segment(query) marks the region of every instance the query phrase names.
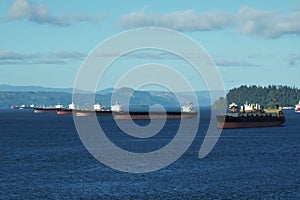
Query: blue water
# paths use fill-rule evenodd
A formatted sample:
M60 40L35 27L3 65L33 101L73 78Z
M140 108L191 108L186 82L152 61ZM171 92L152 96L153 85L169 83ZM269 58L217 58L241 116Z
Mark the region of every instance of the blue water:
M30 111L14 110L0 110L0 199L156 199L251 199L300 199L300 115L291 111L285 111L286 123L284 127L223 130L222 134L217 144L207 157L203 159L198 159L198 153L204 137L209 119L209 110L201 111L201 124L196 138L186 153L179 159L167 167L155 172L136 174L120 172L105 166L91 156L81 142L75 128L72 116L61 116L53 114L34 114ZM155 137L137 144L130 140L118 129L110 118L106 118L101 122L104 129L111 132L110 139L125 149L137 152L145 152L158 149L165 145L174 137L174 133L178 127L178 120L171 120L166 123L166 127ZM142 126L148 122L139 121Z

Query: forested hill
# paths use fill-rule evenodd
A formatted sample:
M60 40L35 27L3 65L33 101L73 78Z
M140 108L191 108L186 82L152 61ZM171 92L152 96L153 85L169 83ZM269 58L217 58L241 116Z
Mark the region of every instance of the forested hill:
M228 103L235 102L238 106L243 105L246 101L249 103L257 103L261 105L266 107L270 107L274 106L274 102L275 103L281 106L294 106L300 99L300 88L278 85L280 86L272 85L265 87L258 86L254 85L250 86L243 85L239 87L231 89L226 96L227 102Z
M109 108L111 104L117 101L124 107L129 106L128 103L132 106L144 106L146 107L157 104L162 105L166 107L178 107L187 103L198 103L193 101L194 92L179 92L175 95L174 93L166 91L141 91L123 87L118 89L110 89L98 91L95 96L95 103L101 103L105 108ZM52 106L59 103L66 107L72 102L72 93L64 92L56 92L50 91L47 87L45 91L2 91L0 86L0 108L6 108L12 106L29 105L33 104L36 106ZM208 91L195 91L196 95L198 99L201 99L201 106L210 106L211 102L210 97ZM85 99L81 98L83 102L73 102L79 106L85 104ZM87 93L83 93L86 98L90 95L94 95L91 93L85 92ZM115 93L112 96L112 90ZM127 100L130 99L130 102Z

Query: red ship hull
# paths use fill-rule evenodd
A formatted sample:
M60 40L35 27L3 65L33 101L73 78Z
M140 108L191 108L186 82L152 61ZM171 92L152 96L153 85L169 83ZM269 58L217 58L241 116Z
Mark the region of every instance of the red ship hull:
M110 116L112 115L112 111L102 111L86 110L78 110L74 111L76 116L82 117L87 116Z
M57 114L60 115L66 115L73 114L73 110L71 109L67 109L69 110L61 110L57 111Z

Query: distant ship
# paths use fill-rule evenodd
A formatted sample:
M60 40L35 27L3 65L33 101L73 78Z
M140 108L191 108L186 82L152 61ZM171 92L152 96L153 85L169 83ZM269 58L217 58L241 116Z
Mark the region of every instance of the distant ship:
M300 102L299 100L298 104L295 105L295 112L300 113Z
M98 109L95 109L95 104L94 106L94 110L76 110L75 113L76 116L106 116L113 115L114 119L117 120L138 120L159 119L180 119L195 118L198 114L198 113L194 111L192 104L186 106L182 106L180 111L165 111L167 112L159 111L123 111L122 107L119 103L115 103L117 104L112 105L110 110L106 110L102 107L98 107Z
M247 104L247 103L243 106L241 106L241 112L237 112L236 108L237 108L236 104L233 103L229 105L229 109L231 112L224 115L217 115L218 125L219 128L242 128L263 127L267 127L282 126L285 122L285 117L282 111L282 108L277 105L276 108L272 108L264 109L259 106L261 105L255 104Z
M65 108L62 107L64 106L60 104L56 104L58 105L46 107L35 107L34 109L34 113L44 113L53 112L57 112Z
M78 109L77 105L72 102L72 103L68 105L68 108L62 108L56 111L58 115L59 114L60 115L73 114L73 111L76 111Z
M111 106L115 120L138 120L159 119L186 119L195 118L198 114L194 109L192 104L184 106L181 107L181 111L165 111L167 112L161 111L122 111L122 109L120 105L116 104L117 105Z
M13 105L9 107L12 109L22 109L20 110L25 109L34 109L34 105L32 104L29 106L25 106L27 105L23 104L20 106L13 106Z
M98 103L93 105L93 110L87 110L79 109L74 111L74 113L75 115L80 117L87 116L110 116L112 115L112 111L111 110L107 110L100 104Z

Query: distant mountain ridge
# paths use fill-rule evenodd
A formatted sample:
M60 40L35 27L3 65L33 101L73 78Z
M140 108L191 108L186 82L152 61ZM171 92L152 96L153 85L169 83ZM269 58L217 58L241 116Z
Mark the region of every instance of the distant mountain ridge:
M0 85L0 91L11 92L58 92L73 93L73 88L56 88L37 86L14 86L5 84L1 84L3 85ZM113 89L114 88L105 88L107 89L100 90L95 93L100 94L112 93Z
M209 106L213 103L211 103L209 91L183 92L177 92L176 94L166 91L142 91L124 87L116 89L112 88L108 88L103 90L97 91L95 95L95 103L101 103L104 107L109 108L112 103L118 102L125 107L130 106L149 106L157 104L167 107L180 107L180 105L191 103L198 104L201 106ZM43 106L54 105L59 103L67 107L72 101L72 96L73 88L49 88L37 86L18 86L0 85L0 107L8 107L12 105L21 105L23 104L28 105L33 104L37 106ZM82 92L82 91L77 94L82 95L81 102L74 102L75 104L84 105L87 94L88 95L93 95L93 92ZM197 98L195 102L192 98L195 94ZM130 100L128 106L128 99ZM85 105L86 106L92 106L90 105Z
M0 91L19 92L62 92L71 93L73 92L73 88L51 88L39 86L14 86L3 84L1 85L0 86Z

